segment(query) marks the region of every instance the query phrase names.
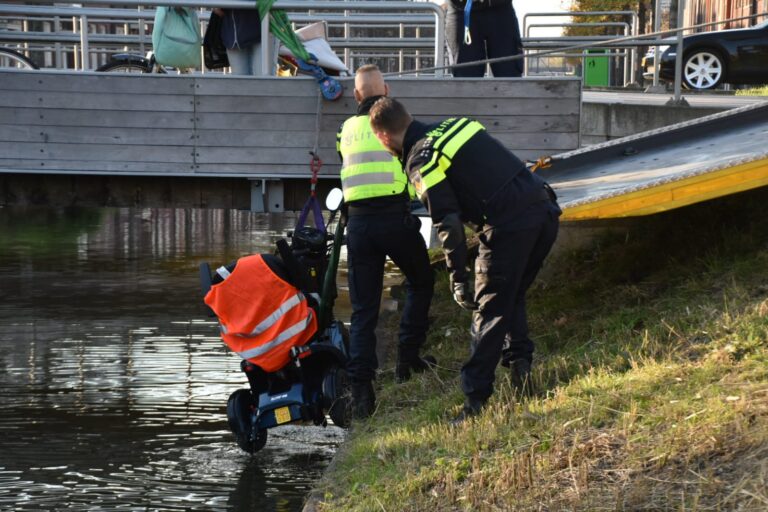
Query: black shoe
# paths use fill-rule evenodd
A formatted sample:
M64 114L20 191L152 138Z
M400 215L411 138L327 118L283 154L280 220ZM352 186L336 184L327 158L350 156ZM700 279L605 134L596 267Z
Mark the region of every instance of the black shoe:
M402 383L408 381L411 377L411 371L419 373L429 368L437 365L436 359L431 355L425 355L420 357L416 356L409 359L401 359L399 356L395 369L395 377L397 383Z
M522 397L532 397L532 390L531 363L526 359L516 359L510 362L511 381L513 388L518 395Z
M351 405L353 418L358 420L365 419L371 416L375 409L375 395L372 382L370 381L351 382L351 392L352 396Z
M467 420L480 414L481 411L484 405L484 402L477 401L473 400L466 400L464 405L462 409L458 415L453 419L449 422L453 426L457 426L461 424Z

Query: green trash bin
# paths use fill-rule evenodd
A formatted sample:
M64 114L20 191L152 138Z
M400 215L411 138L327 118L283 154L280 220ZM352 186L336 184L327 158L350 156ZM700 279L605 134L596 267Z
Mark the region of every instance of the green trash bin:
M591 56L584 57L584 85L595 87L608 87L610 83L610 76L609 57L605 56L600 57L591 55L607 55L609 50L588 50L587 52Z

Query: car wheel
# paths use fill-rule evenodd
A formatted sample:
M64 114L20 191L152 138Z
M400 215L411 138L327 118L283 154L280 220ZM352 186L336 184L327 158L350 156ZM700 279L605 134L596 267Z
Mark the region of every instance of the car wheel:
M685 63L682 70L684 82L688 89L707 90L716 87L721 81L724 75L725 67L722 59L718 54L708 50L701 50L690 53L686 56Z

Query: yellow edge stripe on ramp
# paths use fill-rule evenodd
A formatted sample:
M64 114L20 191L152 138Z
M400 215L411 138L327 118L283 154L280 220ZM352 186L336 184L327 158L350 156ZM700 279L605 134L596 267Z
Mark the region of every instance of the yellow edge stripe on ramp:
M713 172L695 176L649 188L564 209L561 219L566 221L613 218L648 215L727 195L768 185L768 159L762 159Z

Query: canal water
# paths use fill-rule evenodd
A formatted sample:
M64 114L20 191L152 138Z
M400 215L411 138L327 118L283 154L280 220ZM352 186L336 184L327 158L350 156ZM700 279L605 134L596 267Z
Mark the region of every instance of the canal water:
M237 449L227 425L225 408L228 394L246 384L239 368L239 359L220 342L216 323L205 315L199 290L198 265L202 260L221 265L244 255L273 250L275 239L294 226L293 214L258 214L226 210L0 208L0 477L0 511L105 510L300 511L305 496L325 468L345 433L337 427L285 427L271 430L267 447L252 457ZM349 314L343 289L336 315L346 321Z

